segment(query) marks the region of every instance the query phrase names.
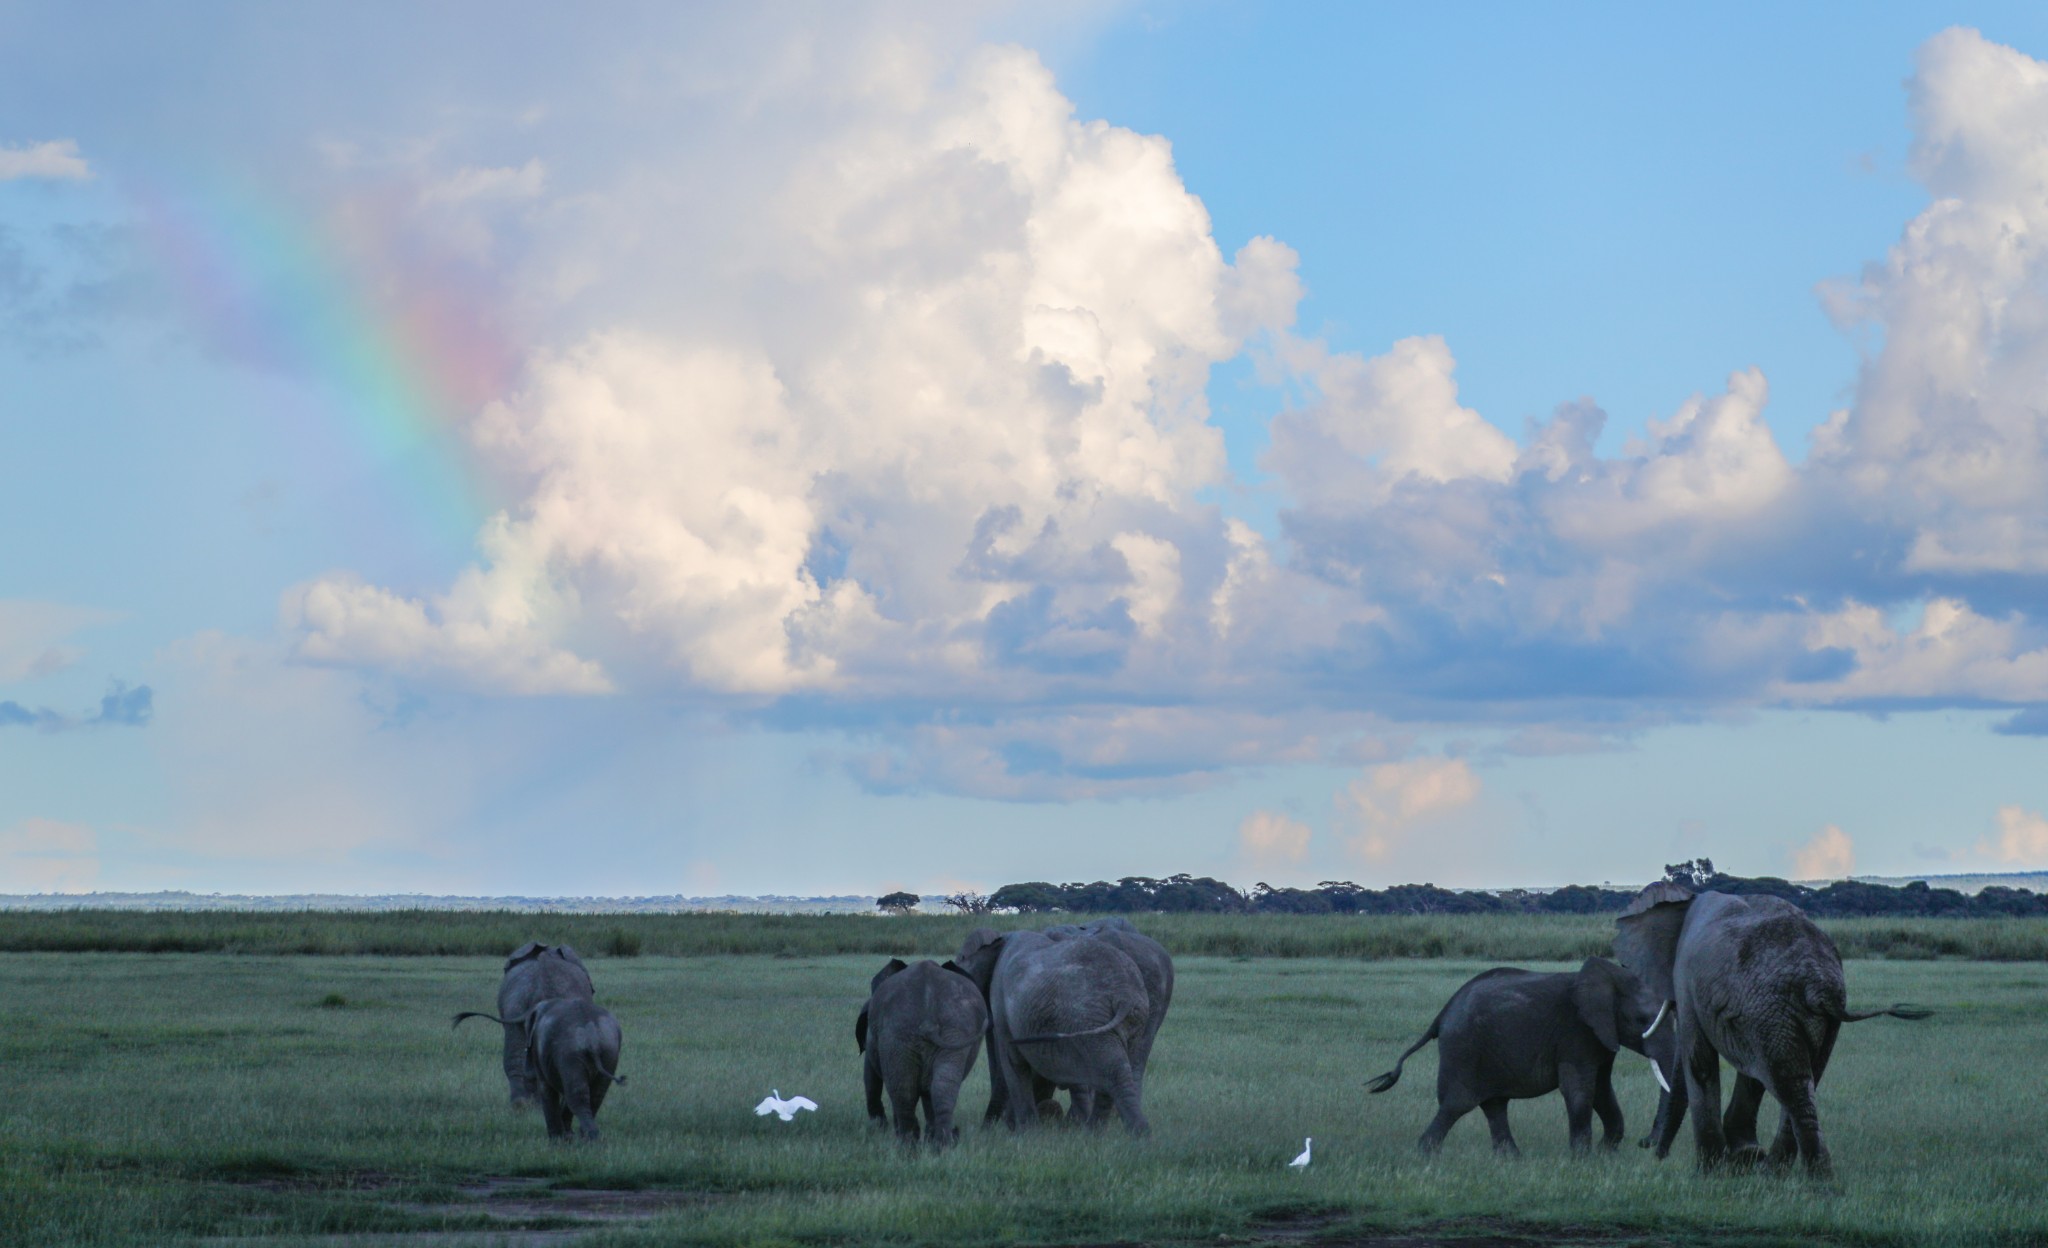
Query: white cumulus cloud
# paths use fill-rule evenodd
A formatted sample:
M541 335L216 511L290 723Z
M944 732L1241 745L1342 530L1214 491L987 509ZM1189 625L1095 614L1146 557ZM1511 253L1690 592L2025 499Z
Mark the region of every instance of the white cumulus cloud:
M64 139L8 146L0 145L0 182L15 180L84 180L92 177L92 172L86 160L81 156L74 140Z
M1996 813L1997 839L1979 842L1978 853L1996 858L2002 863L2036 866L2048 864L2048 820L2039 812L2026 809L2016 804L1999 806Z
M1825 825L1810 841L1792 851L1795 878L1807 880L1830 880L1848 877L1854 870L1854 847L1852 838L1837 825Z
M1246 817L1238 828L1239 845L1244 855L1251 863L1261 866L1299 863L1306 857L1312 833L1307 824L1277 812L1260 810Z

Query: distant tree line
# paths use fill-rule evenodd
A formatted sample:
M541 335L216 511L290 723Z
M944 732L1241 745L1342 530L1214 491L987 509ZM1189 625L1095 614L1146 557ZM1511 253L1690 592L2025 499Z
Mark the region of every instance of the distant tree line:
M1214 878L1181 874L1164 878L1126 877L1113 882L1055 884L1039 881L1003 885L990 894L956 894L944 903L965 913L1242 913L1394 915L1520 913L1582 914L1619 913L1638 890L1577 885L1551 890L1472 891L1444 889L1431 884L1406 884L1374 890L1348 881L1325 881L1314 888L1277 888L1262 882L1246 891ZM1702 890L1780 896L1818 917L1981 917L2048 916L2048 894L1992 885L1973 895L1916 882L1897 887L1843 880L1816 889L1773 877L1740 877L1717 871L1709 858L1666 866L1665 878Z
M1740 894L1763 894L1782 897L1818 917L2005 917L2048 916L2048 895L2004 886L1988 886L1973 895L1916 881L1898 887L1847 880L1839 880L1817 889L1774 877L1740 877L1717 871L1709 858L1666 866L1666 878L1698 889Z

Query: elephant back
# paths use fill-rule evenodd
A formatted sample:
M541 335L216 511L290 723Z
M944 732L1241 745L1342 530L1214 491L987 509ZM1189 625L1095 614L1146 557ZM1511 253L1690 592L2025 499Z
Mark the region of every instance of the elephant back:
M502 1017L512 1018L525 1014L541 1001L559 998L594 1001L594 989L589 974L574 950L566 946L530 945L521 947L508 961L499 992L499 1012Z
M1083 939L1044 942L1014 950L998 965L993 996L1004 1016L1001 1024L1011 1036L1084 1033L1106 1028L1128 1040L1149 1032L1153 1007L1141 969L1127 954L1107 940Z
M978 1044L987 1028L988 1010L977 987L970 979L928 960L913 965L875 987L870 1001L871 1027L913 1033L923 1043L944 1051Z

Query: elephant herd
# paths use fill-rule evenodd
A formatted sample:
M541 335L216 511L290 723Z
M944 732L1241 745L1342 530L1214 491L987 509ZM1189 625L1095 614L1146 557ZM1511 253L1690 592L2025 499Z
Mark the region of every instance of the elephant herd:
M1591 1150L1591 1118L1599 1116L1604 1148L1617 1147L1625 1128L1610 1076L1621 1047L1648 1057L1664 1090L1646 1146L1664 1158L1690 1110L1700 1167L1799 1160L1815 1176L1831 1170L1814 1100L1842 1024L1881 1015L1923 1019L1929 1011L1906 1006L1860 1013L1848 1011L1841 959L1831 939L1796 907L1777 898L1703 892L1661 882L1643 889L1617 921L1616 960L1592 957L1577 971L1551 974L1497 967L1462 985L1392 1069L1366 1085L1375 1094L1395 1086L1407 1058L1434 1039L1439 1045L1437 1113L1418 1143L1433 1154L1453 1125L1475 1107L1485 1112L1497 1152L1515 1154L1506 1103L1562 1091L1574 1153ZM1149 1132L1142 1092L1150 1053L1172 1000L1175 970L1168 951L1120 917L1082 925L971 933L946 963L891 961L876 974L855 1025L870 1118L904 1141L946 1146L959 1137L953 1119L960 1089L985 1044L993 1092L984 1118L1021 1129L1050 1116L1101 1126L1113 1112L1134 1136ZM551 1137L598 1136L594 1117L616 1075L621 1035L615 1017L595 1003L589 976L573 949L528 943L507 960L496 1016L468 1011L455 1018L490 1017L504 1028L504 1071L515 1107L538 1099ZM1766 1090L1780 1105L1780 1128L1768 1154L1756 1143L1757 1116ZM1734 1092L1722 1109L1719 1084L1723 1059L1737 1071Z

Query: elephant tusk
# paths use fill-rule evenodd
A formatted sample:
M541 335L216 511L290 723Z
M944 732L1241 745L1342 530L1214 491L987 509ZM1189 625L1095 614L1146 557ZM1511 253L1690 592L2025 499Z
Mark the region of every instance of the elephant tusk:
M1666 1000L1660 1007L1658 1013L1653 1021L1642 1034L1641 1038L1646 1039L1656 1030L1663 1020L1670 1006L1670 1001Z
M1652 1058L1653 1072L1660 1086L1667 1095L1671 1092L1671 1088L1658 1063Z

